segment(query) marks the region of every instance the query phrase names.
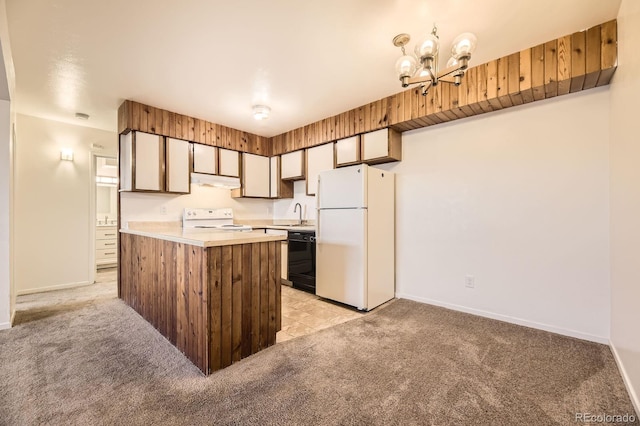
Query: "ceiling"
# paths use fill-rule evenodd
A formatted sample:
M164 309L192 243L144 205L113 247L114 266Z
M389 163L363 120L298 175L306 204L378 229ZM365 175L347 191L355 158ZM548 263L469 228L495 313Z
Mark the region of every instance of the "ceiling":
M468 31L477 34L478 46L470 65L477 65L616 18L621 0L333 0L311 1L289 0L239 0L233 1L191 0L174 1L162 0L7 0L7 13L16 78L16 112L115 132L118 106L128 99L265 136L272 136L401 91L393 66L400 52L390 41L397 34L405 31L413 37L410 48L437 23L442 49L446 53L457 34ZM272 116L263 122L252 119L251 106L264 103L272 108ZM91 115L90 120L81 122L73 117L77 111Z

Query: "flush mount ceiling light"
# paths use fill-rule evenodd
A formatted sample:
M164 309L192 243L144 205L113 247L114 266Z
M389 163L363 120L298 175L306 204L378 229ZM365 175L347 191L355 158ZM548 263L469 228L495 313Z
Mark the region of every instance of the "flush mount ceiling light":
M263 105L255 105L252 107L254 119L259 120L264 120L268 118L269 118L270 113L271 109L267 106Z
M90 116L88 114L79 112L76 112L75 115L76 118L83 120L88 120Z
M477 39L473 33L463 33L454 39L451 51L451 56L444 70L439 70L438 60L439 48L439 40L435 23L431 33L417 44L414 50L415 55L405 53L405 46L410 40L410 36L406 34L400 34L393 38L393 45L402 49L402 55L396 62L396 69L403 88L413 84L420 84L423 96L427 94L430 88L437 85L440 81L453 84L457 86L459 85L470 60L472 54L476 47Z

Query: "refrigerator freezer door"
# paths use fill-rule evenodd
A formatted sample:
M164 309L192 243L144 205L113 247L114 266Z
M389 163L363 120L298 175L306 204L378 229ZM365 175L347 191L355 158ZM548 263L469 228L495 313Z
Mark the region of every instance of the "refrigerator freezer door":
M319 209L344 208L359 208L367 206L367 194L366 187L368 166L364 165L357 165L323 172L319 173L317 200Z
M316 295L350 305L360 309L366 309L366 258L366 235L367 209L331 209L318 211L316 243Z

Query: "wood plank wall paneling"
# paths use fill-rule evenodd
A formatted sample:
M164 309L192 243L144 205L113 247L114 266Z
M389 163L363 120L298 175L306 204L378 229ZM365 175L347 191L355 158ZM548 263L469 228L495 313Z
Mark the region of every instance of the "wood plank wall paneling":
M401 132L509 107L608 84L617 66L617 23L613 20L584 31L565 36L466 70L462 83L458 88L444 83L432 88L426 98L419 95L419 88L413 87L404 91L318 122L305 126L305 143L299 143L289 135L295 133L297 129L272 137L272 156L333 141L338 137L343 138L385 127L391 127ZM326 123L331 120L342 124L335 133L328 132Z
M271 138L264 137L184 115L129 100L125 100L118 109L118 134L127 133L132 130L140 131L189 141L219 147L266 156L271 156Z
M279 281L281 246L280 241L240 245L205 248L128 234L121 234L120 277L121 298L151 324L206 374L227 366L275 343L276 333L281 327L281 295Z
M433 88L425 98L420 93L420 89L415 87L270 138L259 136L126 100L118 110L118 131L140 130L230 149L268 156L280 154L314 146L362 133L390 127L402 132L445 122L608 84L617 66L617 22L613 20L585 30L467 69L458 89L444 82Z

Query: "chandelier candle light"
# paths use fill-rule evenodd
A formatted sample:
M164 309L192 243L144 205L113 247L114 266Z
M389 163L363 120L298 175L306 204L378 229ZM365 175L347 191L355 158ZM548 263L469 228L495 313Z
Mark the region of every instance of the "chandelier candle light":
M451 51L451 57L447 63L445 69L440 71L438 63L439 39L435 23L431 33L415 46L415 56L406 54L405 46L410 40L410 35L403 33L393 38L393 45L401 48L403 54L397 61L395 66L403 88L413 84L421 84L422 94L426 96L430 88L437 85L440 81L456 85L460 85L464 72L467 68L472 54L476 47L477 39L473 33L463 33L454 39Z

